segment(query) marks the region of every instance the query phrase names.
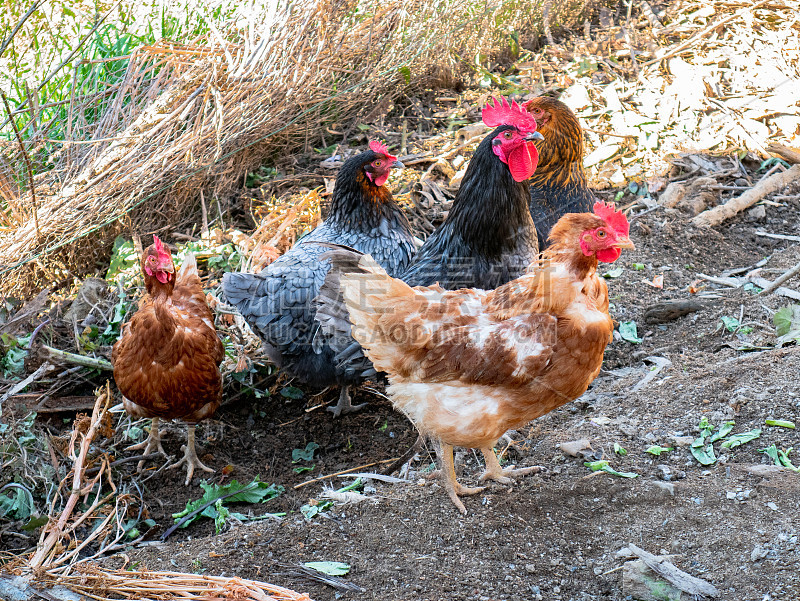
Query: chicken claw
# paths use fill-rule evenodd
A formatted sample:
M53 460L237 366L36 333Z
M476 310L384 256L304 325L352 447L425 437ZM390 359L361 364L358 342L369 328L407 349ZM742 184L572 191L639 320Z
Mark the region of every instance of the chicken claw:
M195 425L191 423L188 427L187 440L187 444L181 447L184 452L184 457L179 461L166 469L174 469L186 463L187 467L187 477L184 485L188 486L194 473L195 467L210 473L216 471L204 465L197 456L195 448Z
M442 466L438 473L442 478L449 497L453 503L464 516L468 512L459 497L477 494L485 490L486 487L466 487L458 483L454 469L453 446L442 443L438 446L437 450Z
M478 478L480 482L491 480L507 485L513 482L512 478L515 477L538 473L545 469L540 466L534 466L516 469L514 465L504 468L501 467L495 453L492 448L485 448L481 450L485 458L486 468L482 475Z
M352 405L351 398L349 394L349 386L342 386L338 402L335 407L328 407L326 410L333 413L334 417L340 417L341 414L354 413L365 407L368 403L364 403L357 405Z
M159 430L159 417L152 418L148 437L145 441L126 447L125 451L143 450L142 457L146 456L156 451L165 457L168 457L161 443L161 437L164 432ZM137 471L141 472L146 459L141 459L137 465Z

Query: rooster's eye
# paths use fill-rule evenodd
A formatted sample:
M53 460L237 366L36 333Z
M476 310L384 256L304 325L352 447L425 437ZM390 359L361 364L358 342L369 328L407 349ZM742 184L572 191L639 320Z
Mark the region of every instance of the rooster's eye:
M513 135L514 134L510 131L508 131L504 132L504 138L509 140L512 139Z

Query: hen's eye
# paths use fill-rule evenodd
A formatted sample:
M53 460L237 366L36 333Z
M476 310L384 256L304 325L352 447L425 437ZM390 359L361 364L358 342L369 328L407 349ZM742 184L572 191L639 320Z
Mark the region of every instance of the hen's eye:
M602 239L603 238L606 236L606 232L603 230L599 230L597 233L597 237Z
M377 168L381 167L383 163L383 161L379 159L373 162L373 166Z

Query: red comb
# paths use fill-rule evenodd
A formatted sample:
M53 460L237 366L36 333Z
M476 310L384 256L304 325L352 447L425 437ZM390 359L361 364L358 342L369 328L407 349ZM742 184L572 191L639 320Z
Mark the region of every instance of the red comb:
M599 201L594 204L593 210L595 214L603 219L614 231L618 235L623 235L627 236L629 233L629 223L623 212L615 209L615 206L612 202L607 204L601 201Z
M524 132L532 132L536 130L536 122L532 115L525 110L518 104L514 100L509 104L508 100L501 96L499 100L494 98L486 104L482 111L482 117L484 124L490 127L496 127L500 125L511 125Z
M157 253L161 256L165 255L171 258L171 254L169 250L163 243L158 236L154 236L153 241L153 245Z
M385 155L388 161L393 162L398 158L396 156L389 153L386 145L376 140L374 140L369 142L369 149L376 153Z

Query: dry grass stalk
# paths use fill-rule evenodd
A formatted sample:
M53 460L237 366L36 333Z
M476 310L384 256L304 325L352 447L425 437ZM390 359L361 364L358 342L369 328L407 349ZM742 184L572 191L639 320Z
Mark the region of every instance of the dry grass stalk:
M387 104L406 90L450 82L477 53L490 54L506 36L505 23L522 30L539 18L537 9L500 0L478 4L450 1L387 1L372 14L357 2L303 0L278 8L270 2L263 15L251 15L247 28L215 32L197 43L178 45L165 42L137 49L130 57L126 75L116 86L102 116L90 127L81 117L97 104L97 100L75 98L69 109L77 126L58 152L48 158L55 166L38 180L40 241L33 223L9 221L0 232L0 293L26 293L38 288L45 279L62 278L91 264L98 249L104 251L120 228L108 227L130 212L135 230L156 230L196 213L200 190L221 198L270 155L289 152L317 139L325 118L348 123L365 116L378 101Z
M60 585L98 601L109 601L121 599L183 599L189 601L312 601L307 593L297 593L289 589L253 580L174 572L131 571L121 570L107 571L94 564L84 564L77 569L74 574L63 576L46 573L41 581L53 586Z

